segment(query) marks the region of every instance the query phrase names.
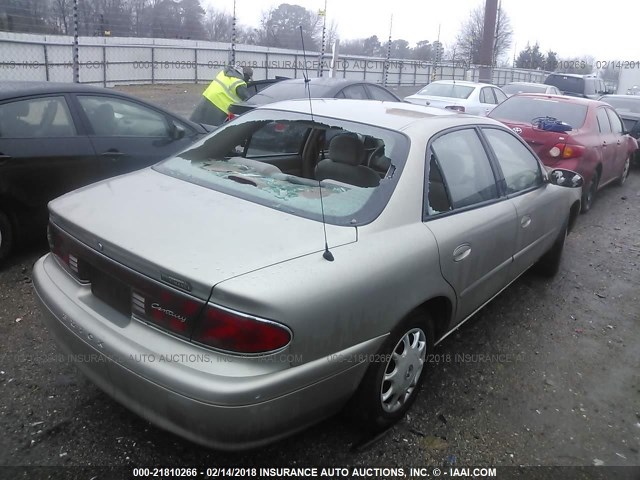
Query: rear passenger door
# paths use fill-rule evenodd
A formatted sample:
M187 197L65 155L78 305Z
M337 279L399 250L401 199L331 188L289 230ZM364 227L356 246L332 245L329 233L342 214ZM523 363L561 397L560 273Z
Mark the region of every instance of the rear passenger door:
M602 175L599 183L602 185L612 179L616 172L617 138L613 133L610 122L605 107L598 107L596 110L596 116L599 133L599 147L602 157Z
M163 113L140 103L116 96L78 94L76 98L79 112L83 116L90 131L89 136L103 168L103 177L109 177L137 170L151 165L187 147L193 140L195 132L189 127L177 121L173 122L185 131L184 137L177 139L171 137L170 130L172 120Z
M517 230L516 211L512 203L500 194L494 170L476 129L466 128L444 133L431 141L428 152L429 169L427 173L424 218L425 226L431 230L438 244L442 274L455 291L458 303L454 321L459 324L505 287L508 283Z
M480 96L479 97L481 105L480 111L473 113L484 116L488 115L491 111L498 103L494 93L494 89L490 87L483 87L480 92Z
M501 129L483 126L482 130L496 163L500 169L500 175L504 191L515 208L517 216L517 228L514 260L509 275L511 280L515 279L538 260L551 246L560 233L560 229L569 213L561 211L555 206L562 203L560 189L548 189L544 181L539 161L517 136Z
M80 133L74 122L65 96L61 95L41 96L6 101L0 104L0 191L27 206L34 207L44 207L48 201L64 193L100 179L100 169L95 160L95 153L88 138Z

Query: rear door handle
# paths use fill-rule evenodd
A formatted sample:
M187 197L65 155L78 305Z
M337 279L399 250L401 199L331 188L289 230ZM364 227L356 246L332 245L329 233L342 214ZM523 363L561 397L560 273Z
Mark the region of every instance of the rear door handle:
M463 260L469 256L471 252L471 246L468 244L463 244L459 246L453 251L453 258L454 262L459 262Z
M530 217L531 216L526 215L521 218L521 226L522 228L526 228L530 225L532 221Z

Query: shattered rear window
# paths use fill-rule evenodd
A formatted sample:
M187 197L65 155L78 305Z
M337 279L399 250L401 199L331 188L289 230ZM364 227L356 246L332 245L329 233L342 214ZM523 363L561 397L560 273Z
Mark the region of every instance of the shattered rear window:
M323 206L326 222L338 225L359 225L368 223L378 216L391 196L406 161L409 145L408 137L399 132L375 126L318 116L258 108L223 126L188 149L152 167L157 171L208 188L296 215L321 221Z

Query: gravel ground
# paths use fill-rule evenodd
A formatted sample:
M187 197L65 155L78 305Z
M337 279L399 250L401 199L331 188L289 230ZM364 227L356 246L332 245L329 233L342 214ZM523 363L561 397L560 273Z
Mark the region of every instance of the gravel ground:
M47 250L44 242L22 250L0 270L0 433L0 466L73 466L236 465L330 465L353 466L451 465L640 466L640 247L640 170L635 169L624 187L605 188L591 212L579 218L573 233L568 237L560 273L550 281L527 273L437 348L425 386L407 418L374 442L368 442L341 414L293 437L258 450L236 454L207 450L159 429L126 410L78 374L75 368L62 360L39 316L31 281L31 266ZM199 90L173 86L169 88L128 87L126 91L148 88L144 97L178 111L198 97ZM614 478L639 478L637 470L624 470ZM187 89L185 97L174 93Z

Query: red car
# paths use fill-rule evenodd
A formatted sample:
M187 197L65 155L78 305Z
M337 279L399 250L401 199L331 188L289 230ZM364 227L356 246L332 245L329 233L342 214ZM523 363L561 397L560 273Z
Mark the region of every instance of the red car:
M622 185L628 176L631 158L638 147L637 141L626 133L622 121L614 109L606 103L593 100L572 97L538 94L520 94L509 98L494 109L488 116L506 124L522 137L538 155L546 166L574 170L583 176L582 211L586 212L591 208L596 193L599 189L612 182Z

